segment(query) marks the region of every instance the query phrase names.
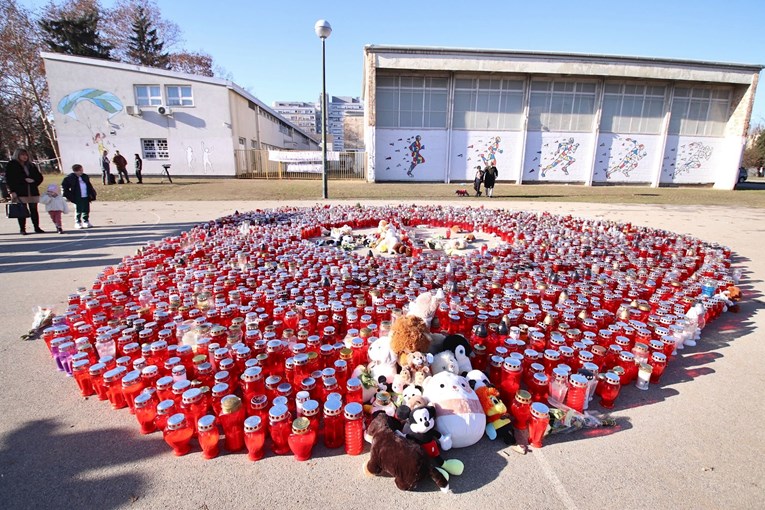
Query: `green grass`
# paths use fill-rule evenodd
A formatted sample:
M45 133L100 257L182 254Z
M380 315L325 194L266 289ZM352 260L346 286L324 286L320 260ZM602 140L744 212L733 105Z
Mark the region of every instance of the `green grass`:
M690 205L708 205L765 208L765 180L752 179L738 190L726 191L707 188L657 188L630 186L535 185L498 184L495 189L495 201L508 200L563 202ZM93 179L100 201L141 201L256 200L321 200L321 182L317 180L306 181L294 180L257 180L174 178L174 184L160 183L159 177L145 178L142 185L133 184L105 186ZM370 183L355 181L330 181L328 185L330 199L367 200L448 200L457 203L473 203L486 201L485 197L457 197L454 190L461 189L473 190L469 183L442 184L422 183Z

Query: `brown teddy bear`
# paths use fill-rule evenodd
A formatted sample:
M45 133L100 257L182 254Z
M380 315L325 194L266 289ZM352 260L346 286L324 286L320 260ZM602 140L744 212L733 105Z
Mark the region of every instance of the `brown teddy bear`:
M383 413L378 413L369 424L366 434L372 445L369 461L363 466L366 474L377 475L384 473L392 476L397 487L401 490L413 490L419 481L427 477L431 478L443 492L449 492L449 483L442 473L433 465L424 450L416 443L397 434L389 424L389 417Z
M427 377L431 375L430 364L432 362L433 356L429 354L425 354L421 352L417 351L406 354L406 363L402 366L402 370L407 369L412 376L411 381L416 385L422 385Z
M391 329L390 336L391 339L390 346L391 351L396 354L400 366L405 366L407 363L407 354L415 352L426 353L430 350L431 340L429 329L424 320L416 316L408 315L399 318L395 321Z

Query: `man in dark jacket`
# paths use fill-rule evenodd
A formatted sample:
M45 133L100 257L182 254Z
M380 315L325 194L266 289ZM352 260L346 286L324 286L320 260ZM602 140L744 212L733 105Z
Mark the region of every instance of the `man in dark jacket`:
M102 182L104 185L108 185L112 184L111 179L112 179L110 171L110 161L108 155L108 151L104 149L101 160L102 178Z
M125 182L130 183L130 182L127 170L128 161L123 157L117 149L114 157L112 161L115 165L117 169L119 179L118 183L121 184Z
M75 204L76 208L75 225L75 229L92 228L93 225L89 222L90 206L90 202L96 201L96 192L91 183L89 178L84 172L82 165L76 164L72 168L72 173L65 177L62 183L63 194L66 199Z

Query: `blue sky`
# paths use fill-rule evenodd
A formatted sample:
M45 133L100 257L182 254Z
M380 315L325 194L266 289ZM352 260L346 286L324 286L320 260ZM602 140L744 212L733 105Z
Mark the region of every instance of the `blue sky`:
M359 96L361 92L363 46L367 44L386 44L553 51L680 58L765 65L765 43L761 37L765 14L765 3L759 0L695 1L680 0L604 1L580 0L534 2L506 0L470 2L452 0L432 1L410 1L388 0L383 2L294 0L269 1L247 0L158 0L163 14L181 27L187 49L207 51L217 63L231 73L235 82L250 89L257 97L268 104L276 100L317 101L321 88L321 45L313 30L316 20L324 18L332 24L333 32L327 42L327 88L329 94ZM765 124L765 84L760 85L754 109L752 121ZM34 7L45 4L45 0L19 0ZM104 6L113 5L112 0L101 0Z

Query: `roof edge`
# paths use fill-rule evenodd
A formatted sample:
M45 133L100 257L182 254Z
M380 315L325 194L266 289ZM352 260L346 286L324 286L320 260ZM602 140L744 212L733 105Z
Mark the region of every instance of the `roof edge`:
M648 57L621 55L585 53L517 50L466 48L424 46L382 45L369 44L364 46L364 51L368 53L387 52L402 52L418 54L442 54L500 56L561 58L573 58L587 60L608 60L622 62L663 64L672 65L691 65L705 67L726 68L760 72L765 66L760 64L752 64L682 59L659 57Z

